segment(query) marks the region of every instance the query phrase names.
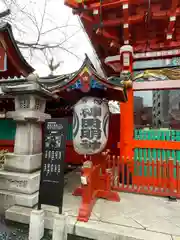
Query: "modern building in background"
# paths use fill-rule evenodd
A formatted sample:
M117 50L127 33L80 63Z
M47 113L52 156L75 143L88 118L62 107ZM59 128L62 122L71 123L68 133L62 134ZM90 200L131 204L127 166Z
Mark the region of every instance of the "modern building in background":
M144 103L144 98L141 96L134 96L134 122L135 128L143 128L147 126L152 126L152 107L150 106L145 106Z
M152 106L153 107L144 105L144 99L147 95L141 96L134 96L134 123L136 128L142 128L148 126L150 126L154 128L169 128L180 129L180 91L178 90L164 90L166 91L160 90L162 91L153 91L152 94ZM109 101L110 112L115 114L120 113L119 103L117 102Z
M169 109L170 123L170 127L174 129L180 129L180 91L178 90L171 90L169 93Z
M134 110L135 112L143 108L143 97L138 96L134 96Z
M164 91L163 90L159 91L153 91L153 99L152 116L152 127L158 128L161 127L170 127L174 128L175 124L176 125L180 126L180 91L178 90L169 90Z
M135 126L137 126L141 125L141 112L143 108L143 97L138 96L134 96L134 122Z
M152 112L152 126L156 128L163 127L169 127L169 92L171 91L155 90L157 91L153 91L152 99L153 103Z
M170 91L169 92L169 108L170 106L169 112L171 116L171 114L175 116L173 117L179 117L174 115L177 111L178 114L180 110L180 91L178 90L172 90Z

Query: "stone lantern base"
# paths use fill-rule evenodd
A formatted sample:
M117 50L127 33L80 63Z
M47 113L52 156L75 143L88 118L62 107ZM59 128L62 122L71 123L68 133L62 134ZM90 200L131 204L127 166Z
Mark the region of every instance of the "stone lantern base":
M42 153L30 155L20 155L12 153L7 153L4 165L4 170L16 172L29 173L39 170L41 166L42 157Z

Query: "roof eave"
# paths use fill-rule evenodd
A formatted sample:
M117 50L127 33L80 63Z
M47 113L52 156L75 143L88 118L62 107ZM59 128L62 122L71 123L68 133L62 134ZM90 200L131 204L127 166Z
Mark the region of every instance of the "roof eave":
M35 69L26 61L21 52L22 51L20 51L13 34L11 25L10 24L6 22L7 23L1 23L0 26L0 32L3 33L7 32L8 34L8 36L17 54L17 55L19 58L24 67L24 69L27 73L28 74L29 74L35 71Z

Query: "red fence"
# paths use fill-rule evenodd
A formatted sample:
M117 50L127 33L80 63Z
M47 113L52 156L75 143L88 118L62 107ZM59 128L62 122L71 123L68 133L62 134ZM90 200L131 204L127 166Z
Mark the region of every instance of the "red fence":
M158 160L150 161L145 162L144 160L138 161L131 161L131 168L128 167L127 161L121 160L117 157L108 156L108 169L112 175L112 186L113 190L120 191L135 193L139 193L152 195L163 196L169 196L173 197L180 198L180 163L171 159L170 158L167 162Z

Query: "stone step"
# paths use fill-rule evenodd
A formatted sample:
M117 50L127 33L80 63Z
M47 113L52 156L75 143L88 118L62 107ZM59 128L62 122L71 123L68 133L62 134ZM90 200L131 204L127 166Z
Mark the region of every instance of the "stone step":
M40 171L39 171L32 173L25 173L9 172L4 170L0 170L0 190L6 190L19 193L31 194L36 192L39 190L40 176Z
M34 207L38 202L38 198L39 192L36 192L32 194L29 194L17 193L9 191L0 190L0 214L4 214L5 211L11 207L15 205L18 205L26 207Z
M5 216L6 220L8 220L16 222L25 224L29 224L30 220L30 216L31 212L33 209L37 209L37 204L35 207L31 208L16 205L11 207L7 210L6 209ZM49 207L45 205L42 205L42 209L44 209L45 213L45 229L53 230L53 223L55 215L58 213L58 208L52 206L48 206L51 208L47 208ZM76 217L71 217L70 219L70 223L72 223L72 220L75 224L76 220ZM72 225L72 229L74 227L73 223ZM53 211L48 211L51 210Z
M5 218L8 220L10 220L16 222L25 224L29 224L30 220L30 216L31 212L33 209L34 208L29 208L16 205L15 205L11 207L7 210L6 210L5 214Z
M144 229L129 227L123 225L119 225L107 222L98 221L90 220L87 223L83 222L78 222L75 217L69 216L67 223L67 233L79 236L86 238L92 239L115 240L113 239L122 240L155 240L159 239L164 240L169 240L176 239L170 235L152 231ZM32 209L30 208L18 206L13 206L6 211L5 216L7 220L15 221L20 223L29 224L30 220L30 216ZM53 212L45 212L45 228L52 230L53 228L53 224L55 213Z
M37 209L37 206L33 207L35 208L30 208L16 205L11 207L5 212L5 218L8 220L16 222L25 224L29 224L30 220L30 216L31 212L33 209ZM51 230L53 227L53 223L54 215L57 213L53 212L45 211L45 228Z

